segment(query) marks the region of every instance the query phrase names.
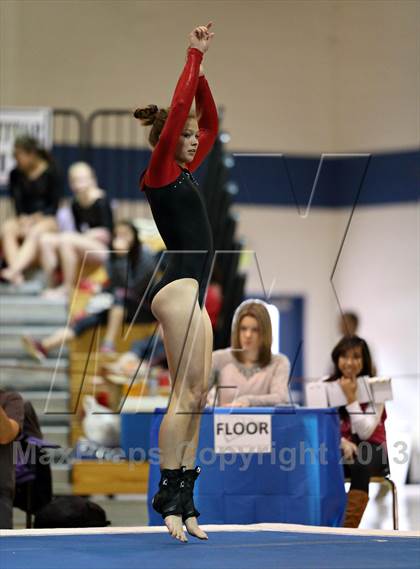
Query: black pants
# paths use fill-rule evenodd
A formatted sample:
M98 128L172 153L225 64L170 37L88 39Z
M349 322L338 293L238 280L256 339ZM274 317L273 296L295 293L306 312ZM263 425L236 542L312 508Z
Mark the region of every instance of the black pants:
M5 489L0 488L0 529L13 529L13 491Z
M389 467L386 446L367 442L362 440L358 445L358 455L352 459L352 463L343 459L344 471L344 476L351 479L351 484L350 489L355 491L355 489L364 491L368 494L370 478L376 476L384 476L389 474Z

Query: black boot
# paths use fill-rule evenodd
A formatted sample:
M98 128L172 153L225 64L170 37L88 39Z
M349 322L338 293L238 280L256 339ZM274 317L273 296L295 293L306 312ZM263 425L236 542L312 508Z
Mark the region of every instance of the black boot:
M182 512L182 517L183 521L191 517L197 517L201 514L195 507L193 499L194 484L200 473L201 468L197 466L196 468L191 470L187 470L185 466L181 468L182 472L181 477L181 490Z
M182 515L183 511L181 493L181 485L182 469L176 469L172 470L168 469L163 469L161 472L161 479L159 483L159 489L153 498L152 503L153 508L164 518L170 515Z

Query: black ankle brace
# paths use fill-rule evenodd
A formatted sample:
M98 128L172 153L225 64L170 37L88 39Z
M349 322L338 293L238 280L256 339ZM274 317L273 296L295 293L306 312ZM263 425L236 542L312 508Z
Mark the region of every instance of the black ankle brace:
M183 521L191 517L199 517L200 513L195 507L193 497L194 485L196 480L201 472L201 468L197 466L197 467L191 470L187 470L185 466L181 468L182 473L181 476L181 490L182 512L182 517Z
M161 479L159 483L159 489L153 498L152 503L153 508L164 518L170 515L182 515L183 511L181 493L181 486L182 469L161 469Z

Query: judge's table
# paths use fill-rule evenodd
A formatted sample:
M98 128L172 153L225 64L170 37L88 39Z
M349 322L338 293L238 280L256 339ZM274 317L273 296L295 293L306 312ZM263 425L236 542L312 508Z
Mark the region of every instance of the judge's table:
M271 408L224 408L206 409L202 415L199 443L197 451L197 463L203 469L196 483L195 500L197 509L201 512L200 524L245 524L275 522L324 526L340 526L345 511L346 499L340 449L339 418L336 409L313 409L289 407ZM151 421L148 498L149 525L161 525L162 519L151 507L151 500L158 487L160 472L157 454L159 428L166 409L156 409Z

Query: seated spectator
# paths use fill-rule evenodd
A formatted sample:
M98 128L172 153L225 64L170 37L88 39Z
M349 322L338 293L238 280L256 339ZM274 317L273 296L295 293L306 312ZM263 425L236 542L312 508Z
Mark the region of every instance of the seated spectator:
M232 324L231 341L231 347L214 351L212 358L212 370L216 385L210 391L207 400L209 406L215 405L230 407L267 406L274 406L289 402L288 389L288 382L290 366L288 358L282 354L275 355L271 353L272 333L270 317L267 309L262 301L256 300L247 300L240 305L235 312Z
M61 183L52 158L46 150L40 146L37 140L28 136L22 136L15 139L14 152L16 167L10 172L9 189L16 215L5 222L0 233L3 255L8 267L1 271L1 278L13 284L21 284L24 280L24 270L37 260L39 252L39 240L42 235L57 232L58 228L55 217L61 195Z
M40 341L28 336L23 337L23 344L30 355L40 362L46 358L49 351L56 348L78 336L87 330L106 323L106 330L101 352L113 352L115 348L115 341L124 321L129 322L153 322L154 318L147 303L139 308L139 304L152 278L157 262L153 253L139 241L137 230L130 221L120 221L115 225L112 246L113 250L107 262L107 270L109 277L109 289L110 295L104 299L110 305L106 308L102 308L75 321L69 326L58 330L50 336Z
M370 477L385 475L388 471L388 462L386 448L386 436L385 427L386 413L384 404L359 404L356 398L357 386L357 378L361 376L373 376L371 356L367 343L362 339L354 335L343 337L335 347L331 354L335 369L334 374L325 381L338 381L347 399L347 404L339 409L341 433L341 448L344 460L344 473L351 481L344 521L344 527L358 528L368 502L369 483Z
M34 514L41 508L50 502L52 498L52 476L50 463L46 449L59 448L59 445L44 440L37 413L30 400L24 400L24 417L21 432L14 444L16 451L14 455L16 484L14 501L13 506L29 514Z
M360 319L358 315L354 312L350 311L344 311L340 316L338 324L338 327L341 337L346 337L354 336L358 335L358 331L360 324ZM375 359L373 353L372 348L372 344L373 343L369 342L369 350L371 358L372 370L373 377L377 375L377 369L374 360ZM333 373L333 370L330 371Z
M72 205L72 211L77 231L43 235L40 240L40 250L43 269L46 273L49 287L54 286L54 276L56 269L60 264L63 274L63 282L61 286L46 291L45 295L49 297L67 296L76 284L78 267L87 254L86 262L93 265L102 265L108 257L109 246L111 241L113 221L111 207L104 191L98 188L96 178L93 170L87 163L79 162L72 165L69 170L69 184L74 194Z
M8 392L0 389L0 529L13 529L13 503L15 488L15 467L13 459L13 442L19 435L23 425L24 413L24 405L22 397L18 393L12 392Z

